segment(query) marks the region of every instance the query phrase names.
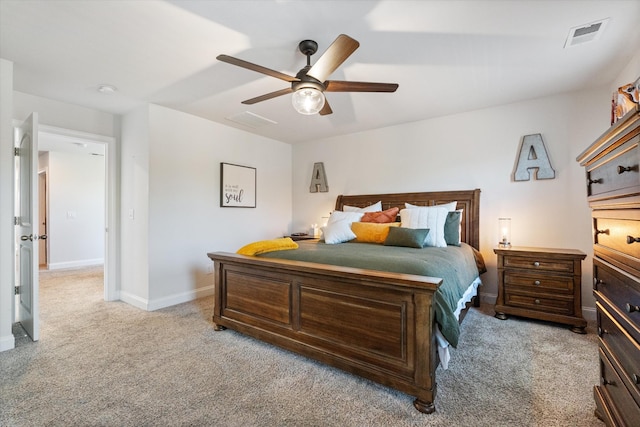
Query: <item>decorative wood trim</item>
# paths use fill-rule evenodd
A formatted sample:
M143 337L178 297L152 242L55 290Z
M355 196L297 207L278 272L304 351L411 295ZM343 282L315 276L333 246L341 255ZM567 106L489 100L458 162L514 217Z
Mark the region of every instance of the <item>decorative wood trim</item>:
M462 216L462 221L461 240L480 251L479 244L480 238L479 233L480 189L468 190L433 192L405 193L359 195L339 195L336 200L335 209L342 210L344 205L360 207L364 207L381 201L383 211L395 207L401 209L405 209L405 203L421 206L434 206L449 203L453 201L457 201L457 209L463 209Z

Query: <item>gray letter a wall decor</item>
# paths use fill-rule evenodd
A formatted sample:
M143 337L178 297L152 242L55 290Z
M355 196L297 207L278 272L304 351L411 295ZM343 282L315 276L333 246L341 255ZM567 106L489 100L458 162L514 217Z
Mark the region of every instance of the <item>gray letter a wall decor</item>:
M555 172L551 165L541 134L533 134L531 135L525 135L522 140L515 171L513 176L515 181L529 181L533 173L536 179L555 179Z
M310 193L323 192L328 192L327 178L325 172L323 162L314 163L310 187Z

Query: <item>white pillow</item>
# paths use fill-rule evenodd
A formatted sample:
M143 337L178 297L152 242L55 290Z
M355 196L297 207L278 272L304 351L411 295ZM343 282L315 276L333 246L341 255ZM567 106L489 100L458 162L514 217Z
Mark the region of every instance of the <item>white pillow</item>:
M347 205L343 205L343 211L346 212L375 212L382 211L382 206L381 201L378 201L378 202L369 206L362 208Z
M325 244L337 244L349 241L356 238L356 236L351 229L351 223L347 220L339 220L327 225L327 226L321 228L324 238Z
M328 225L334 222L339 221L345 220L349 222L349 226L353 222L359 222L364 214L365 213L359 212L351 212L335 211L330 214L329 220L328 218L327 225Z
M401 226L408 228L428 228L430 231L427 236L425 242L425 246L448 247L444 237L444 227L449 210L445 207L437 206L430 206L428 207L419 207L400 210L401 222Z
M457 201L453 201L453 202L437 205L435 206L439 207L443 207L447 208L449 212L455 211L457 206ZM407 203L405 203L405 208L409 209L416 208L420 208L425 206L414 205Z

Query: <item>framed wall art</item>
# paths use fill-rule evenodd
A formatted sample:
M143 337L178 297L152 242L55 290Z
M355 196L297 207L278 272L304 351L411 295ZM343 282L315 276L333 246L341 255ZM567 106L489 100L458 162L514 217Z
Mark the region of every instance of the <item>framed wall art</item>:
M256 168L226 163L220 163L221 178L220 201L220 207L231 207L256 208Z

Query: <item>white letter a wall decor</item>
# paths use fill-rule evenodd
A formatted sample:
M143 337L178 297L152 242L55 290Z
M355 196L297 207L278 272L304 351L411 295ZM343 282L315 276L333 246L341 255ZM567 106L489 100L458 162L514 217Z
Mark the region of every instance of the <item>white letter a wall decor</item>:
M322 192L328 192L327 180L323 164L322 162L314 163L311 181L310 190L311 193Z
M531 135L525 135L522 140L515 171L513 176L515 181L529 181L533 173L536 179L555 179L555 172L551 165L541 134L533 134Z

